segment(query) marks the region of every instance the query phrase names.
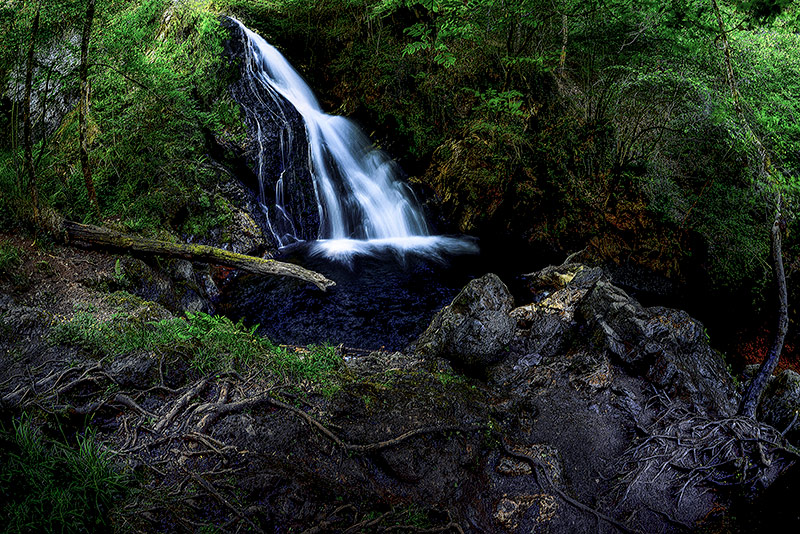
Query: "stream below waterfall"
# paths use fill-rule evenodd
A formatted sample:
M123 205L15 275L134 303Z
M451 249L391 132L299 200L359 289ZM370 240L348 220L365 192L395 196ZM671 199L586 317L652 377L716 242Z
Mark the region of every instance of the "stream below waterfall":
M296 263L324 274L338 284L324 293L309 284L285 278L242 276L231 282L218 305L221 312L236 320L241 319L248 325L260 324L259 333L277 343L294 344L328 343L362 349L401 350L423 332L437 311L449 303L469 280L490 272L498 274L514 293L520 294L525 292L519 274L533 271L542 266L542 259L509 253L490 243L482 244L480 253L474 248L470 254L456 248L456 253L441 250L436 253L404 252L388 249L336 259L314 253L315 243L302 243L282 250L277 259Z

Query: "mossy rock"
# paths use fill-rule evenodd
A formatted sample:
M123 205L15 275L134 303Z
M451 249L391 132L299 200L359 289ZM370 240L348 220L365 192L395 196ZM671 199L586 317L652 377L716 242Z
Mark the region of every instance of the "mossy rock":
M123 291L117 291L106 296L103 300L120 313L125 315L126 320L143 323L157 321L172 318L172 314L165 308L161 305L155 302L146 300L136 295Z

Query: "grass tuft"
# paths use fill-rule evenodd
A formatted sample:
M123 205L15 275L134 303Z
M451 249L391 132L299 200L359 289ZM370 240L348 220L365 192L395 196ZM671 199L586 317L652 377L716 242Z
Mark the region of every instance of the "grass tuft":
M4 240L0 245L0 276L14 276L15 272L23 263L23 254L20 248Z
M156 321L133 321L128 314L119 314L104 322L88 311L79 311L70 319L57 324L51 328L50 339L52 343L76 346L99 357L115 357L139 350L177 353L185 356L192 367L202 374L246 370L260 365L274 375L295 382L308 382L320 386L323 391L333 387L333 379L342 367L342 358L335 347L328 345L311 345L307 347L287 347L279 346L256 334L258 326L246 327L242 321L234 322L227 317L188 312L184 318L173 318Z
M14 422L11 431L0 431L0 449L5 449L0 458L0 516L5 518L3 526L6 532L14 533L31 532L90 532L110 530L109 513L117 499L126 493L128 486L127 477L114 469L109 454L98 445L95 435L91 430L77 436L75 446L45 438L35 428L27 417Z

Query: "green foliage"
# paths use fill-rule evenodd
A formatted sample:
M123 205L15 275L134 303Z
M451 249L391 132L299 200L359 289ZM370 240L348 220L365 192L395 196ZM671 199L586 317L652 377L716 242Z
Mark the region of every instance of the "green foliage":
M98 16L90 45L92 94L89 137L102 215L133 232L203 235L230 222L230 207L212 191L217 171L205 160L207 131L228 140L245 135L239 110L224 90L236 71L221 58L224 33L216 13L233 14L282 48L320 94L323 105L374 126L377 142L408 162L415 181L441 198L443 214L462 230L475 232L498 228L554 248L581 248L592 242L592 252L605 261L623 258L678 277L683 260L703 263L723 292L752 282L764 274L764 215L753 187L758 158L730 95L715 14L708 0L565 0L555 3L544 0L201 0L98 1ZM798 188L800 142L798 6L787 0L719 0L747 118L767 148L788 197ZM76 220L96 218L89 206L77 160L75 113L67 115L59 129L35 147L45 201ZM19 138L0 143L0 228L12 228L29 208L20 174ZM25 46L37 3L20 0L0 8L0 26L9 45L0 52L0 77L8 81ZM56 0L46 5L39 45L44 47L83 19L83 0ZM8 125L19 121L18 108L2 118ZM60 80L75 86L74 72ZM675 253L672 261L652 260Z
M761 23L773 20L795 1L793 0L740 0L736 3L738 9L752 16Z
M128 489L128 478L117 471L112 464L109 452L99 446L91 429L76 437L73 445L41 436L27 417L13 423L13 429L0 432L0 496L0 514L4 519L4 531L11 533L36 532L94 532L111 530L109 512Z
M736 35L734 57L740 79L739 88L749 107L748 112L771 152L774 165L784 174L800 177L800 103L795 95L800 94L800 34L786 33L770 27L757 32L742 32Z
M205 192L202 192L196 201L189 206L189 215L185 218L181 229L183 233L190 235L203 236L208 234L212 230L216 228L224 228L231 222L233 213L231 206L222 196L212 196Z
M51 330L50 335L51 341L55 344L73 345L91 353L100 353L107 345L109 341L106 336L107 332L102 327L102 323L97 320L93 314L85 311L78 311L70 320L56 324Z
M72 345L99 356L115 357L137 350L175 353L185 356L192 367L202 374L245 370L264 365L275 376L294 381L308 381L326 388L332 387L331 381L341 369L342 361L338 351L330 345L313 345L306 348L277 346L256 334L257 326L245 327L241 321L234 323L228 317L188 312L185 318L174 318L157 321L139 321L127 314L121 314L104 321L88 311L78 311L74 316L53 326L50 332L51 343Z
M223 59L223 40L228 37L209 1L204 0L125 2L98 0L89 49L91 96L88 130L90 157L102 217L116 220L130 231L157 233L165 228L176 232L207 232L210 226L227 222L218 202L202 205L195 200L195 188L214 185L218 172L205 160L207 136L212 133L222 138L240 138L245 130L237 107L225 90L236 70ZM92 222L97 216L89 204L78 156L77 110L66 114L57 130L44 137L38 134L34 150L42 200L70 219ZM43 24L39 49L65 48L65 54L76 54L76 45L66 38L83 21L85 6L84 0L61 0L42 4ZM9 194L0 199L6 219L0 218L1 225L11 227L31 208L26 203L27 190L21 172L21 148L18 133L0 156L0 184ZM15 12L0 9L0 24L13 34L16 54L1 58L0 73L11 72L26 43L26 32L36 4L23 1L24 8ZM76 88L77 68L59 66L58 88ZM33 84L45 100L54 98L44 90L47 73L39 69ZM18 104L12 122L19 121Z
M18 247L6 241L0 242L0 277L15 275L15 270L19 268L23 261L23 257L22 250Z

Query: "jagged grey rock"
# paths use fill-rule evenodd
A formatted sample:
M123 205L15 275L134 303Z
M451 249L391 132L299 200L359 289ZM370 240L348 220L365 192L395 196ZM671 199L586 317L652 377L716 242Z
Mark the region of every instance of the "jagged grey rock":
M592 342L599 348L607 350L619 361L643 373L652 382L663 388L669 393L685 399L702 411L717 415L731 415L735 411L737 396L730 374L721 355L710 347L703 325L683 311L660 307L645 308L619 288L605 281L599 281L586 295L577 310L590 329Z
M539 358L551 356L563 350L569 344L572 337L572 330L576 326L575 315L576 308L594 283L604 276L600 268L590 268L580 264L563 265L547 267L536 273L525 275L528 280L528 287L536 297L535 302L514 309L511 313L519 328L518 340L529 358Z
M411 350L427 357L441 357L458 364L473 367L486 366L499 360L507 351L516 329L516 322L510 315L513 305L513 298L506 286L497 275L490 273L468 283L450 304L437 313L427 330L411 345Z
M785 370L780 374L771 379L763 395L758 412L759 419L767 423L782 432L786 432L786 437L795 443L800 442L800 374L790 370Z

